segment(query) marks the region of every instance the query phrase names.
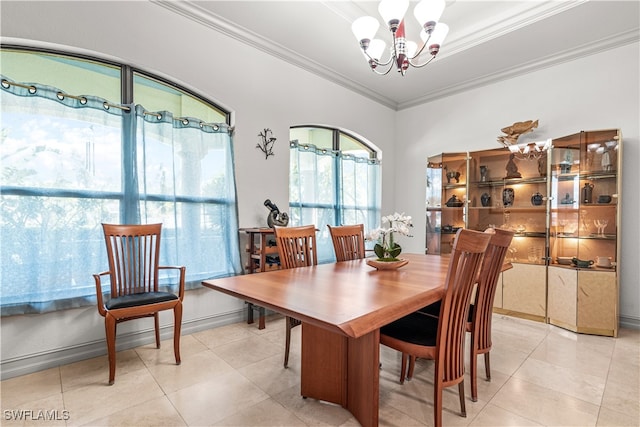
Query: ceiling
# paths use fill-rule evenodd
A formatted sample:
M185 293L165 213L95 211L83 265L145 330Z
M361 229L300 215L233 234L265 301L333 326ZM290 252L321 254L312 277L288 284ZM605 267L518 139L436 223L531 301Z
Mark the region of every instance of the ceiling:
M449 24L450 30L436 59L424 68L410 68L404 77L394 70L385 76L376 75L370 69L351 30L351 23L360 16L371 15L381 22L377 37L390 44L390 37L377 11L378 1L352 1L340 0L318 1L301 0L295 1L189 1L151 0L157 4L212 28L395 109L403 109L476 87L640 40L640 1L518 1L448 0L441 21ZM413 16L413 8L417 1L412 1L406 16L407 39L418 40L419 25Z

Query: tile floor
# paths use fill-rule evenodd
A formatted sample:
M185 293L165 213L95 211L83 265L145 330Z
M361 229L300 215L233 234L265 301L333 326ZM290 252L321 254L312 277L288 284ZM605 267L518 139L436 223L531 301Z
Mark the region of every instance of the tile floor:
M2 425L137 426L358 426L350 413L338 406L299 397L300 328L294 328L290 369L283 369L284 319L273 315L263 331L242 322L182 337L182 365L174 365L171 341L165 341L159 351L152 345L118 352L115 385L107 387L108 365L104 356L3 381L1 385ZM621 330L618 339L574 334L545 324L495 315L493 333L494 347L491 353L492 381L479 380L479 401L470 402L469 380L465 381L467 392L467 418L460 418L457 387L447 389L444 399L444 426L640 426L640 330ZM395 351L382 347L381 352L382 365L380 384L380 426L433 426L432 388L433 362L419 360L413 380L402 385L398 384L399 358ZM32 410L35 418L39 410L54 412L54 421L30 420L26 422L13 420L7 411ZM479 357L479 370L484 373L483 357Z

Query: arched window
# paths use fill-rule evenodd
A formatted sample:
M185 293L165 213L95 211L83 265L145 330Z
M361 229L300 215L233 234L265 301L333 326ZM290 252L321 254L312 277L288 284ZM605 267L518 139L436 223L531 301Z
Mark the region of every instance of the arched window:
M327 262L335 259L330 237L326 225L341 225L363 223L366 231L371 230L379 223L381 191L379 154L372 145L348 132L333 128L314 126L297 126L290 129L290 191L289 204L291 223L297 225L315 224L318 229L317 240L319 261Z
M0 226L2 274L0 281L2 315L48 311L94 303L96 289L91 275L108 269L101 223L163 223L161 264L187 266L187 282L196 287L203 279L236 274L241 271L237 238L237 213L230 129L227 112L182 88L122 64L106 63L96 59L2 46L0 59L2 63L2 180L0 184ZM173 277L162 277L162 284L173 287Z

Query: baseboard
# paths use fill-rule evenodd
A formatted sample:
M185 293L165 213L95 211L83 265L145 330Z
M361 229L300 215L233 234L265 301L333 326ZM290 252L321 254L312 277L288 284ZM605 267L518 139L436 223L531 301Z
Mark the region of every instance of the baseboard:
M106 355L106 343L104 339L84 343L76 346L63 348L41 353L27 355L11 360L3 361L0 365L0 379L3 380L95 357ZM239 322L246 318L246 311L244 308L236 311L182 322L182 335L188 335L200 331ZM117 351L138 347L154 342L155 338L153 327L145 330L118 335L116 342ZM173 324L160 328L161 340L171 339L173 335Z
M636 330L640 330L640 318L636 317L624 316L620 316L619 321L619 327L622 328L632 329Z

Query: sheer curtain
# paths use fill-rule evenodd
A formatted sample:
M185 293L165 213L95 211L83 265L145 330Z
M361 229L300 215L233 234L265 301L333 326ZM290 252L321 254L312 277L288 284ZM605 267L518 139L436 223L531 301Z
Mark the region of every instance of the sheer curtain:
M231 136L227 124L205 125L194 119L176 120L167 112L148 114L142 107L116 105L98 97L66 95L56 88L30 83L16 83L2 76L2 108L0 253L2 265L0 276L0 300L2 315L43 312L92 304L95 300L95 286L91 275L107 269L101 223L163 223L162 264L187 265L188 281L195 287L201 279L236 274L241 271L238 245L236 200ZM165 283L171 286L171 278L166 277Z
M196 118L174 118L170 112L148 112L136 105L138 170L140 178L140 213L143 223L163 222L163 254L187 267L187 282L199 282L208 278L239 274L242 270L239 255L238 224L233 156L229 126L225 124L204 123Z
M377 160L325 149L320 149L310 144L301 144L293 140L290 144L290 211L291 223L297 225L315 224L317 229L318 262L330 262L335 260L332 244L326 225L342 225L364 223L366 232L376 227L380 219L380 164Z

